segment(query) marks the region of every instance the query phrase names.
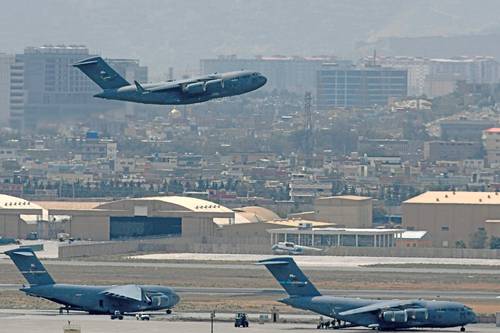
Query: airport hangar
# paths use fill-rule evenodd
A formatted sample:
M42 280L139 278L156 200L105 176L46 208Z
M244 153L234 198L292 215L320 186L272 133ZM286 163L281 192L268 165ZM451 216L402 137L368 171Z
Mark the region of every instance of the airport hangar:
M33 202L1 194L0 199L0 236L23 239L34 231L42 239L55 239L59 233L65 233L76 239L99 241L141 239L155 237L174 237L182 243L217 244L232 246L246 244L262 248L268 248L270 243L281 241L295 241L297 244L322 247L354 246L393 247L397 236L403 231L398 229L338 228L335 223L300 218L282 219L268 208L252 206L230 209L212 202L191 197L167 196L124 199L110 202L76 201L43 201Z
M426 230L429 234L431 242L433 247L455 247L456 241L463 241L469 246L471 235L480 230L486 231L488 237L500 237L500 193L494 192L437 191L429 191L405 201L402 205L403 228L410 230Z
M188 242L233 244L238 243L258 243L268 245L270 238L269 229L299 227L304 223L301 219L284 220L269 209L253 206L237 208L233 210L212 202L190 197L166 196L124 199L110 202L76 201L42 201L32 202L19 198L0 194L0 236L21 239L27 238L30 233L36 232L39 238L54 239L60 233L65 233L76 239L98 241L134 239L157 237L178 237ZM310 221L315 227L334 226L333 223Z

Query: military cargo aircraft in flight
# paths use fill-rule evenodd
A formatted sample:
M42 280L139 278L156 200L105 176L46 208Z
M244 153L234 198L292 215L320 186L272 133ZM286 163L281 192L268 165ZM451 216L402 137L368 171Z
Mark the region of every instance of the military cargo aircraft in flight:
M334 319L339 323L343 322L343 325L337 325L336 328L363 326L374 329L383 330L391 330L424 327L434 328L461 327L461 332L465 331L465 325L478 322L476 316L472 309L460 303L445 301L427 301L419 299L409 300L379 300L326 296L322 295L299 268L291 257L279 257L270 259L262 260L257 263L266 267L285 290L289 296L278 301L296 308L308 310Z
M56 283L48 273L31 248L17 248L3 253L11 258L29 284L20 289L28 295L47 299L61 305L60 312L72 310L83 311L93 314L110 314L112 319L123 319L123 315L148 311L166 310L167 315L179 301L179 296L170 288L162 286L148 285L126 285L104 286L76 285Z
M84 73L100 87L103 91L93 96L100 98L133 102L146 104L169 105L194 104L207 101L212 99L244 94L262 87L267 81L266 77L259 73L245 70L231 72L219 73L179 80L175 80L164 82L142 84L136 81L132 85L114 70L100 57L92 57L78 62L72 65Z

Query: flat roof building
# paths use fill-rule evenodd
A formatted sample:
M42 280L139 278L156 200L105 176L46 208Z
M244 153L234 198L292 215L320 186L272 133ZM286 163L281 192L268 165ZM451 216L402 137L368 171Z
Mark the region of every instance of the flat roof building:
M400 229L384 229L362 228L336 228L328 227L320 228L312 227L310 228L298 227L296 228L291 228L269 229L268 231L271 235L271 243L275 244L279 242L292 242L298 245L315 247L319 248L340 247L396 247L396 240L404 230Z
M391 98L401 98L407 96L407 70L375 66L359 67L352 67L333 65L324 65L317 73L317 88L316 93L318 110L328 110L334 108L371 107L376 105L381 106L386 106Z
M261 56L253 58L239 58L234 55L230 56L220 56L214 59L203 59L200 61L202 74L208 74L216 72L221 72L245 69L261 72L268 80L263 89L268 90L285 90L300 93L313 90L315 86L316 78L316 73L321 67L323 63L332 61L333 57L298 57L276 56Z

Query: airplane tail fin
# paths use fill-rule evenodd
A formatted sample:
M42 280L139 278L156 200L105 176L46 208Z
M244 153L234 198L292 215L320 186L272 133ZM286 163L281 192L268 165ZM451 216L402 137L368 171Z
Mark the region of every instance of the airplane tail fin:
M52 278L48 273L43 265L39 260L34 252L31 248L25 248L21 247L16 249L4 252L8 256L9 256L31 286L35 286L44 285L54 284L55 282Z
M114 70L100 57L91 57L93 58L84 59L72 65L80 70L104 90L109 89L115 89L126 86L131 84L127 81Z
M295 262L293 258L289 257L279 257L270 259L262 260L257 263L259 265L265 265L266 267L285 290L290 296L307 296L312 297L321 295L314 285L310 282L306 275L302 272Z

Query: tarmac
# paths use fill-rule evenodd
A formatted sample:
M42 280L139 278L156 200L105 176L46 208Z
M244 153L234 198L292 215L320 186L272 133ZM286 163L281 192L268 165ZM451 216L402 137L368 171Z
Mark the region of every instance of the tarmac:
M203 321L195 318L191 321L184 319L159 320L153 317L151 321L138 321L132 317L127 317L122 321L112 320L107 316L94 316L82 314L58 315L54 313L41 311L37 314L33 311L22 312L18 310L11 313L7 310L1 310L0 315L0 333L50 333L63 332L63 327L67 326L69 321L71 327L80 329L81 333L132 333L141 332L156 333L163 332L198 333L211 331L211 324L206 313L198 315L205 317ZM303 333L324 332L317 330L314 322L292 323L268 323L260 324L250 318L250 328L235 328L232 322L219 322L221 314L216 314L216 320L213 327L213 333L224 333L241 332L248 333L257 332L261 333L288 332L299 332ZM467 332L478 333L493 333L498 332L498 328L493 324L476 324L467 326ZM418 332L459 332L458 326L457 328L418 330ZM373 332L369 328L352 328L342 330L351 333L362 333Z
M293 257L300 267L336 267L347 268L360 267L372 265L414 264L449 265L457 265L464 266L471 265L500 266L500 259L445 258L431 258L409 257L376 257L354 256L335 256L323 255L317 256L302 255ZM133 256L129 257L133 259L187 261L205 261L212 262L217 261L222 262L226 261L237 262L250 262L254 263L260 260L266 259L274 256L270 255L240 254L195 253L159 253L155 254L150 254Z

